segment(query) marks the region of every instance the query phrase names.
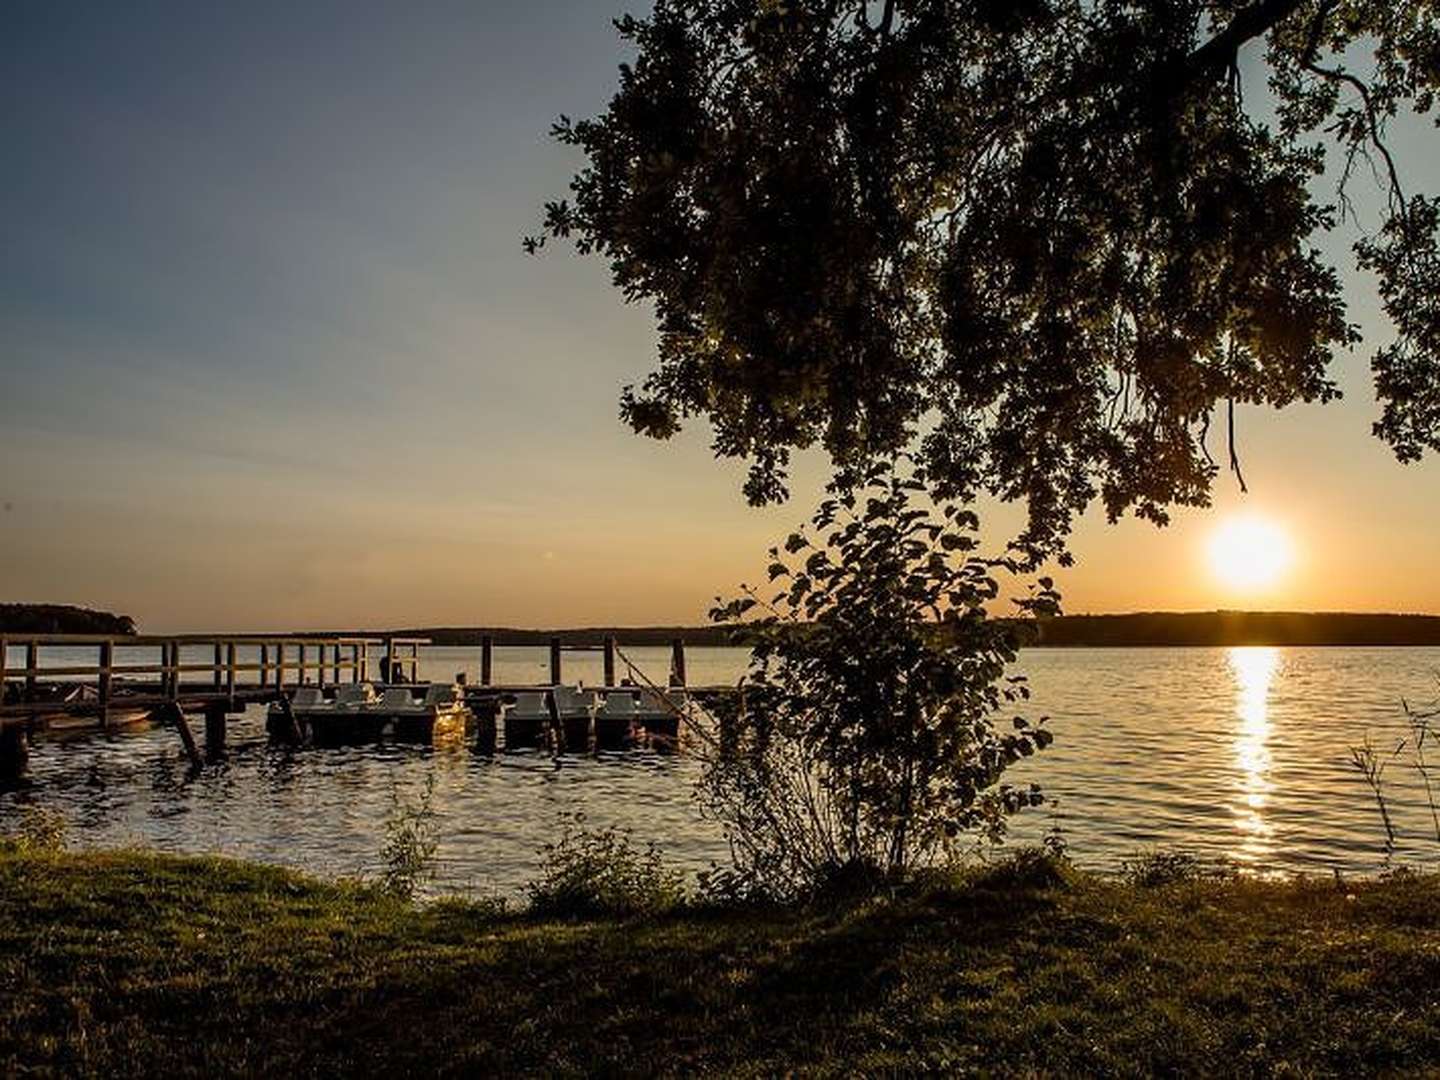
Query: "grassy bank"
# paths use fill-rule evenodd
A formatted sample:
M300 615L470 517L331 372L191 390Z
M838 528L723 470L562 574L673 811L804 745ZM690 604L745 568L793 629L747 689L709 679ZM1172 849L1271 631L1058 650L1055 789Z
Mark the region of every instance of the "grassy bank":
M881 904L810 913L688 912L642 921L542 921L451 902L417 908L355 888L315 882L281 870L213 859L182 859L135 852L55 855L0 853L0 1070L112 1073L465 1071L588 1072L723 1072L959 1070L1153 1072L1348 1072L1440 1067L1440 882L1428 877L1348 884L1189 881L1141 887L1042 866L996 873Z

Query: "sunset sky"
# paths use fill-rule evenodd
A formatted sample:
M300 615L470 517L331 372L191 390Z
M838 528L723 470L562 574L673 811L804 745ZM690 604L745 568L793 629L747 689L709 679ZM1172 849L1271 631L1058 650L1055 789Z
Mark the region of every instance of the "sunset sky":
M26 0L9 6L0 51L0 120L7 143L0 195L0 599L75 603L127 612L151 632L457 624L560 625L702 622L710 598L759 573L765 548L808 513L824 464L806 461L791 505L756 512L740 496L741 466L713 462L702 423L668 445L637 438L617 421L618 392L653 366L650 312L621 304L602 263L557 249L532 259L519 249L543 199L562 193L577 160L545 135L556 114L594 114L608 99L621 53L609 23L621 0L62 5ZM1332 406L1238 412L1248 496L1222 475L1212 511L1179 513L1171 529L1087 518L1073 539L1080 565L1058 577L1068 611L1255 608L1440 611L1440 461L1402 468L1368 432L1375 413L1368 356L1385 331L1367 282L1348 269L1351 232L1328 237L1325 250L1340 261L1365 344L1336 369L1347 398ZM1270 584L1227 584L1208 559L1210 532L1239 512L1267 520L1288 537L1294 562ZM1394 146L1416 189L1440 190L1440 140L1429 124L1398 128ZM1016 523L1014 509L989 515L996 537Z

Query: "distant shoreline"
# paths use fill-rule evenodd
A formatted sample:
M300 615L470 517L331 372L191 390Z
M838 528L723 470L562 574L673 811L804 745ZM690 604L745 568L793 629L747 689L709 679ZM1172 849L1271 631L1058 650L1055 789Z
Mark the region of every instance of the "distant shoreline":
M1028 623L1032 647L1151 647L1260 645L1293 646L1440 646L1440 616L1407 614L1260 612L1215 611L1211 612L1145 612L1122 614L1061 616L1041 623ZM497 627L458 628L454 627L412 628L390 632L397 636L427 637L437 645L472 645L484 634L503 645L544 645L556 637L565 645L597 644L608 635L629 646L664 645L679 637L692 646L733 644L727 631L718 627L651 626L643 627L598 627L538 630Z
M1211 611L1068 615L1024 626L1030 647L1208 647L1246 645L1363 647L1382 646L1440 646L1440 615L1380 613ZM438 646L477 646L484 635L500 646L545 646L557 637L564 646L597 646L607 637L614 637L623 646L665 646L678 638L695 647L735 645L729 630L714 626L650 626L533 629L497 626L399 628L388 630L285 631L269 635L279 637L347 636L428 638ZM134 622L127 617L62 605L0 604L0 632L8 635L111 634L119 638L135 634Z

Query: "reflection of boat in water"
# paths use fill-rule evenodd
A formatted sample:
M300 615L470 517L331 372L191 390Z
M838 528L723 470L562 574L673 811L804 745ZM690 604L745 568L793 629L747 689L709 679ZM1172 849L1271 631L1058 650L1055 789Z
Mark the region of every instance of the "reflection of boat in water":
M289 707L298 726L318 745L372 741L381 737L389 727L399 739L425 741L431 739L437 730L447 731L466 726L469 714L458 687L452 684L421 684L413 686L391 686L378 696L370 683L340 685L333 699L327 698L320 687L298 687L289 699ZM270 707L268 719L271 732L283 731L287 723L284 706L278 703Z

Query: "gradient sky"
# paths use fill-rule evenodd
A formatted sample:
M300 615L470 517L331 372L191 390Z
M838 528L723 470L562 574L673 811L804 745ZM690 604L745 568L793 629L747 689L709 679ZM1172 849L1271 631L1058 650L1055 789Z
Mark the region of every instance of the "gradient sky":
M562 192L577 161L545 136L556 114L591 115L609 98L621 52L608 22L623 0L71 4L18 0L7 5L0 51L0 122L8 152L0 181L0 599L79 603L127 612L151 632L456 624L561 625L702 622L710 597L758 574L764 548L805 516L824 469L807 460L791 505L757 512L742 503L739 466L712 461L703 424L665 445L634 437L617 422L618 389L651 369L654 343L648 311L622 305L602 265L557 249L535 260L519 250L543 199ZM1344 403L1276 412L1241 409L1240 437L1250 496L1222 477L1213 511L1180 513L1171 529L1086 518L1074 538L1080 565L1059 578L1070 612L1230 607L1440 611L1440 462L1402 468L1367 432L1377 410L1368 385L1369 344L1339 364ZM1273 588L1238 595L1219 586L1204 562L1205 536L1227 515L1247 509L1283 524L1298 551L1294 570ZM1423 188L1440 189L1435 129L1413 124L1397 133L1399 155ZM1347 274L1353 314L1372 343L1385 332L1365 281ZM1005 511L989 519L997 534L1017 519ZM1346 236L1326 247L1348 262Z

